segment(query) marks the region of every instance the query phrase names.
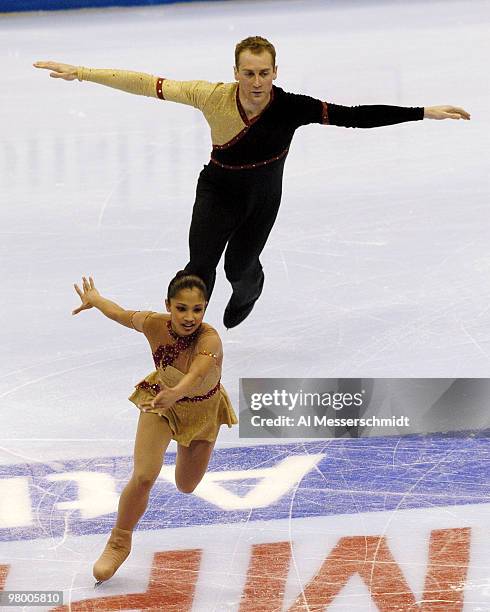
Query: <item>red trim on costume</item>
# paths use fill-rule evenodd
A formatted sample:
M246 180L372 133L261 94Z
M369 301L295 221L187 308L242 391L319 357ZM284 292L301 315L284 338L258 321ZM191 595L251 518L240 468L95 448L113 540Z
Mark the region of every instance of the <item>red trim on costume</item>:
M249 120L243 108L239 99L239 86L237 85L236 93L235 95L236 101L236 105L239 113L242 119L246 126L249 126L250 124Z
M239 98L239 87L237 84L236 95L236 102L239 113L242 119L247 126L249 126L256 122L263 114L268 108L274 100L274 87L272 87L268 103L260 113L256 116L250 119L248 118L244 109L243 108Z
M135 387L136 389L140 389L148 391L152 391L156 394L155 395L159 393L161 389L160 385L157 383L152 383L152 384L145 380L136 385Z
M326 102L322 102L323 109L322 110L322 124L328 124L330 123L328 113L328 106Z
M208 399L214 395L220 388L220 381L218 381L217 385L209 391L204 395L195 396L191 397L183 397L176 402L197 402L204 401ZM136 389L142 389L148 391L152 391L156 395L160 392L161 388L157 382L152 384L145 380L136 385Z
M233 145L234 144L244 136L248 130L248 126L245 126L238 134L229 141L222 145L217 145L213 144L213 150L219 150L227 148Z
M205 395L189 397L184 397L176 401L178 402L176 403L188 401L189 402L197 402L204 401L208 399L214 395L220 388L220 381L218 381L217 385L205 394Z
M221 145L213 144L213 150L219 150L227 148L231 146L240 140L247 132L250 126L252 126L262 115L272 102L274 98L274 88L271 91L270 99L266 107L262 110L260 114L255 117L249 120L239 100L238 87L237 85L236 95L235 93L237 108L241 118L245 125L243 129L229 141Z
M162 89L163 87L163 81L167 79L160 77L157 79L156 88L156 92L159 99L164 100L165 100Z
M286 156L290 148L288 147L278 155L270 159L250 164L236 165L236 166L224 164L218 161L211 156L210 161L215 164L222 168L227 169L234 170L251 169L269 164L278 160Z

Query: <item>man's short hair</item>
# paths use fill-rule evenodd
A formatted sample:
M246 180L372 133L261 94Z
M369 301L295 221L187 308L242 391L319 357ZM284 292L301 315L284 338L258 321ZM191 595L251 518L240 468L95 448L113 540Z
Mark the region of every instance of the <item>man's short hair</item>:
M235 48L235 66L238 68L240 54L247 49L252 53L258 55L265 51L269 52L272 58L272 64L275 68L276 56L276 52L274 46L265 38L258 36L251 36L253 37L248 37L238 43Z

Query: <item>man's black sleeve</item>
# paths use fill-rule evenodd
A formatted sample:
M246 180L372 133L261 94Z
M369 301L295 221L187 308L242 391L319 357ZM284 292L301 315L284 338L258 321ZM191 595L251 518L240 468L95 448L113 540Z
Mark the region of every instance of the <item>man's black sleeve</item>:
M326 123L337 126L357 128L370 128L396 124L409 121L423 120L424 116L424 107L403 107L384 105L366 105L349 107L330 103L326 103Z

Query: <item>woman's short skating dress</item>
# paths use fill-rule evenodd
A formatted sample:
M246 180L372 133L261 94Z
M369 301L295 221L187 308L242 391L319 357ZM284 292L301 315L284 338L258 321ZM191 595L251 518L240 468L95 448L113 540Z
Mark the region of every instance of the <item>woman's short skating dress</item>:
M144 407L150 412L159 413L158 409L146 408L145 404L152 401L159 392L162 384L173 388L189 370L193 360L198 354L206 354L214 363L206 376L188 397L181 398L161 416L168 421L172 434L172 438L182 445L187 446L194 440L205 440L211 442L216 440L221 425L225 424L230 427L238 421L228 396L220 382L222 362L222 357L210 353L203 348L206 338L217 333L212 327L204 323L190 336L178 336L171 328L169 315L149 313L143 325L143 332L148 340L151 348L156 370L136 385L135 390L129 398L140 410Z

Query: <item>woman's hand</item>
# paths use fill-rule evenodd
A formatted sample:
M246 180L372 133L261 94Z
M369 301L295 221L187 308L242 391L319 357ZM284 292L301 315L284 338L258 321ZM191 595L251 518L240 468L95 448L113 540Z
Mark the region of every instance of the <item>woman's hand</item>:
M153 412L163 416L169 408L174 405L179 398L177 394L172 387L168 387L164 384L160 382L160 391L151 402L142 403L141 406L143 412Z
M33 64L34 67L44 69L51 70L50 77L55 78L60 78L65 80L70 81L77 79L78 73L78 67L76 66L50 61L38 61Z
M470 120L470 114L462 108L446 105L441 106L425 107L424 110L424 118L429 119L434 119L438 120L447 119L459 119Z
M77 292L82 302L81 306L80 306L72 311L72 315L78 314L81 311L89 309L93 307L92 301L98 297L101 297L98 291L95 287L93 278L90 276L88 281L86 277L82 277L82 283L83 291L79 288L77 284L74 284L75 291Z

